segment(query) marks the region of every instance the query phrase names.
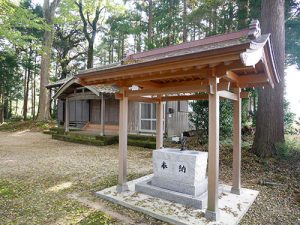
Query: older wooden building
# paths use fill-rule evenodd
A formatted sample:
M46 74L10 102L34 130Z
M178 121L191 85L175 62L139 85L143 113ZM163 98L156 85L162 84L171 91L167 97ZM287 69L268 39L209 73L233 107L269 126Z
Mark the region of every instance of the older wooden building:
M98 132L101 134L118 134L119 114L119 100L115 99L115 93L118 93L118 89L111 86L98 85L94 86L85 86L79 83L78 79L73 77L63 83L59 82L61 86L55 94L53 98L58 99L57 104L58 104L57 117L58 123L66 126L67 130L70 126L93 132ZM137 133L154 134L156 131L156 103L144 102L129 101L128 133ZM188 114L188 101L172 101L164 103L164 131L169 136L179 136L182 132L190 129ZM68 124L65 123L67 118ZM68 107L65 106L67 102Z

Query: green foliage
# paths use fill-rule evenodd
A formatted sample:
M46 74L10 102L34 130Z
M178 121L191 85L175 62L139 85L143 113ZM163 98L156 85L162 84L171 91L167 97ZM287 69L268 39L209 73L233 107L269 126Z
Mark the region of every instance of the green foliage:
M154 142L146 141L138 140L128 139L128 145L133 146L141 147L151 149L156 149L156 143Z
M278 143L276 146L277 151L276 151L278 155L276 155L280 158L287 158L291 156L293 156L293 154L298 153L299 155L300 151L300 142L293 136L286 136L285 138L285 142L283 143Z
M190 116L190 120L194 125L200 136L200 137L203 141L203 143L206 143L208 138L208 128L209 130L208 123L208 117L209 113L208 108L208 101L206 100L204 101L195 101L191 102L191 106L193 110L193 112ZM221 100L220 103L220 134L221 138L225 138L231 136L232 134L232 124L233 106L231 102L232 101L225 100Z
M119 143L118 142L118 136L96 136L84 134L68 132L66 134L62 128L53 128L49 130L48 134L52 134L52 138L54 139L71 142L82 144L92 145L99 146L110 145ZM153 137L144 136L140 135L129 135L128 138L128 145L130 146L134 146L152 149L156 149L156 144L155 139L153 142Z
M290 111L289 102L286 100L284 100L284 129L286 134L295 134L296 132L295 128L294 127L295 120L296 118L296 114L295 114Z
M0 198L13 198L15 196L15 192L11 184L3 180L0 180Z
M288 64L297 64L298 68L300 68L300 28L299 30L300 24L300 1L296 2L295 0L288 0L290 1L286 1L286 14L287 20L285 25L286 27L286 47L287 55L286 59Z
M35 14L30 11L22 6L18 6L8 0L0 0L0 40L4 39L8 41L13 44L21 46L25 45L28 41L36 40L36 37L28 33L24 32L24 30L29 29L34 29L39 30L48 29L45 24L43 20Z
M21 131L26 130L40 131L48 129L54 126L55 125L55 121L43 122L34 121L30 120L24 121L17 121L17 123L13 117L12 121L8 121L0 126L0 131L11 132Z
M78 225L102 225L115 224L116 221L112 218L104 213L100 211L96 211L94 212L93 212L85 218L78 223Z

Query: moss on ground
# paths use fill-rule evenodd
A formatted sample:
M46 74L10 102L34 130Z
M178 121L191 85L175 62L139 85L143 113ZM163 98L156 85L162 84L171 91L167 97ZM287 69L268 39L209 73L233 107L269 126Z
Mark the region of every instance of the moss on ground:
M116 224L116 220L115 220L109 216L104 213L100 211L97 211L93 212L85 218L78 223L78 225L105 225Z
M23 131L24 130L39 131L48 130L56 125L56 121L42 122L30 120L26 120L24 121L9 121L4 123L0 125L0 131L9 132Z
M52 138L58 140L71 142L75 143L91 145L100 146L116 144L118 143L118 136L95 136L77 133L67 132L69 133L62 132L62 130L60 129L52 129L45 134L52 134ZM153 138L153 137L138 135L128 135L128 145L130 146L134 146L151 149L155 149L156 147L156 143Z

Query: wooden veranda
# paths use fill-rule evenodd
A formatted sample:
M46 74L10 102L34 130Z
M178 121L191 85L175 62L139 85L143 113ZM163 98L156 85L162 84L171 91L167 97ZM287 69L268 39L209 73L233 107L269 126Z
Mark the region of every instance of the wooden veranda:
M233 152L233 165L232 192L240 195L241 185L241 99L248 96L247 92L242 91L243 88L269 86L273 87L279 80L273 58L270 34L261 35L258 21L253 21L248 29L222 35L209 37L204 39L130 55L120 64L113 67L102 69L91 69L80 72L77 76L83 85L93 85L98 84L113 85L119 88L119 92L116 96L120 101L119 138L119 167L118 192L127 191L127 134L128 100L136 101L155 102L157 106L156 134L157 148L163 148L163 111L162 102L166 101L189 100L209 100L209 139L208 162L208 200L206 218L218 220L219 156L219 99L224 98L234 101Z

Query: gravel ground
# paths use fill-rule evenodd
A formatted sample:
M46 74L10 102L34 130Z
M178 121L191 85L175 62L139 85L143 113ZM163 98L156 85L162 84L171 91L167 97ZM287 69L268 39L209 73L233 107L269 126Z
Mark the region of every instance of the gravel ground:
M107 202L93 196L96 191L116 184L118 149L117 145L102 147L87 146L53 140L47 135L36 132L23 131L15 133L6 133L0 132L0 224L76 224L95 212L95 210L101 210L113 218L115 224L163 224L158 221L141 214ZM243 151L242 173L243 185L260 191L258 198L243 219L240 224L300 224L300 204L295 201L293 193L299 186L299 170L300 166L299 159L295 158L291 161L280 161L272 160L263 162L246 151ZM131 179L151 173L151 151L136 147L129 147L128 157L129 175ZM231 151L221 150L221 179L225 182L230 184L231 174ZM265 179L284 184L279 186L267 186L258 184L258 179ZM103 224L107 224L104 220Z

